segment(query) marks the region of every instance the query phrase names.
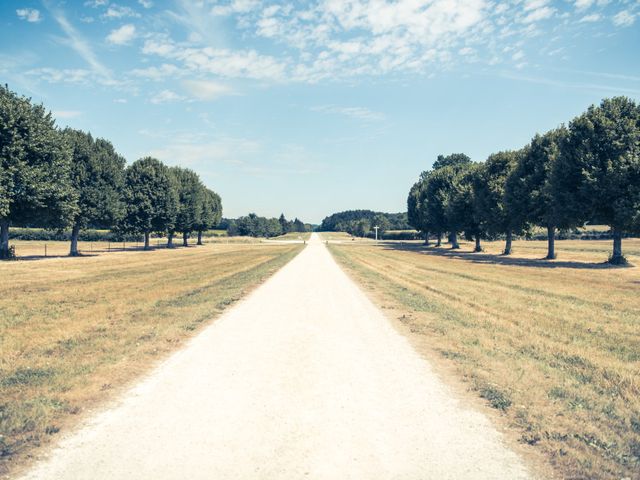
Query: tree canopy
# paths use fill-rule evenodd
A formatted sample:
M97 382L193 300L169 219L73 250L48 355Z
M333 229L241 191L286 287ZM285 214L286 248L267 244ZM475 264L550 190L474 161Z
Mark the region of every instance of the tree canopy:
M457 233L463 231L467 237L475 237L478 250L480 238L506 237L505 255L511 253L512 233L521 234L536 226L546 228L548 236L547 258L555 258L555 230L575 228L590 219L596 218L610 225L614 242L611 263L623 263L621 244L623 233L640 233L640 107L631 99L622 96L603 100L599 106L593 106L570 122L568 128L561 126L542 134L536 134L522 150L493 153L481 164L475 164L464 154L439 155L430 170L422 172L418 181L411 186L407 199L408 219L415 228L427 234L448 232L455 248Z

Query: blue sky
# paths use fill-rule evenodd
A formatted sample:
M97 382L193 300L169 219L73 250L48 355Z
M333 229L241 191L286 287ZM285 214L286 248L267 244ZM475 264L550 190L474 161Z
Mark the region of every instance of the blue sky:
M604 97L621 94L640 99L640 0L516 0L505 2L485 0L326 0L280 2L261 0L192 1L182 0L111 1L5 0L0 3L0 81L52 109L59 125L83 129L110 140L129 161L148 155L196 170L207 185L222 194L225 216L235 217L252 211L269 216L285 215L315 222L336 211L357 208L391 211L404 211L407 191L422 170L427 169L439 153L464 152L479 162L495 151L522 147L535 134L564 123Z

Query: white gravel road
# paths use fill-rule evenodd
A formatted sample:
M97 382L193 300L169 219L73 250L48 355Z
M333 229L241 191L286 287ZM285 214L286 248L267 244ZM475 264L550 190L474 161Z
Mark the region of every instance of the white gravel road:
M521 459L504 445L502 437L485 416L461 404L427 364L350 279L341 271L315 233L302 253L242 302L226 313L107 410L99 414L62 441L23 478L27 479L120 480L154 479L275 479L531 479Z

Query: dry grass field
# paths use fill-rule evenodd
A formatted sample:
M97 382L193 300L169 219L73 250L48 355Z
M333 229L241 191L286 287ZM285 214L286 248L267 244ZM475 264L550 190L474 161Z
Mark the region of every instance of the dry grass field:
M27 240L11 240L9 244L14 246L16 255L19 259L31 259L43 257L63 257L69 255L70 243L61 241ZM106 253L137 251L142 250L143 242L132 242L78 241L78 247L80 252L85 255L90 255ZM229 237L225 235L219 235L210 237L203 237L204 245L211 244L257 244L262 240L252 237ZM162 248L166 246L166 238L151 238L150 245L154 248ZM176 237L173 242L176 248L182 248L182 237ZM189 238L189 245L194 246L197 240L196 238Z
M622 243L627 257L637 267L617 268L604 264L610 252L611 241L557 241L557 261L542 261L546 247L544 242L515 241L513 257L499 256L503 243L487 243L485 253L471 254L472 245L464 242L460 251L423 246L416 242L346 243L329 244L333 255L364 287L422 353L463 383L469 391L482 398L493 408L528 451L541 452L561 478L583 479L640 478L640 239L627 239Z
M76 423L82 412L108 398L167 354L181 345L183 341L283 265L302 249L302 245L212 243L201 247L170 250L115 252L77 258L53 258L0 263L0 474L7 471L58 432ZM65 253L68 245L55 244L55 248Z
M311 233L309 232L291 232L284 234L277 237L270 238L270 240L301 240L306 241L310 239Z

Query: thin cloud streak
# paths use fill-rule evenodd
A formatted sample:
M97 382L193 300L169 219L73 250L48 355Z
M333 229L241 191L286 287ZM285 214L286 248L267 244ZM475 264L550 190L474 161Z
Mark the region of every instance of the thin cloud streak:
M63 11L51 7L47 1L44 4L66 35L68 39L68 45L82 57L85 61L91 67L92 71L104 80L110 83L113 82L111 71L100 62L89 44L84 38L67 19Z

